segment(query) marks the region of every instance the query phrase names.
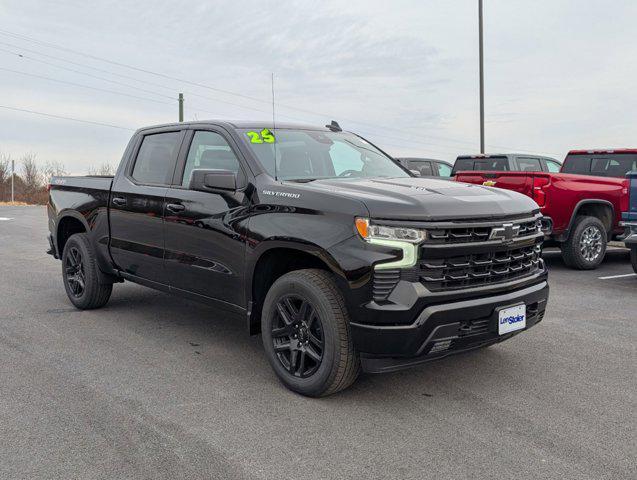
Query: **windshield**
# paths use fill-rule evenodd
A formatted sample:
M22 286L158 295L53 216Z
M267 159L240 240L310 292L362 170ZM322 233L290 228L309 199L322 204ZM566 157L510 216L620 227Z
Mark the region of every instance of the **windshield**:
M567 156L560 172L587 175L614 177L623 177L630 171L637 170L637 154L572 154Z
M351 133L304 130L277 129L273 132L267 129L244 129L239 131L247 144L270 175L280 180L309 180L331 178L409 177L410 175L392 160L370 144Z

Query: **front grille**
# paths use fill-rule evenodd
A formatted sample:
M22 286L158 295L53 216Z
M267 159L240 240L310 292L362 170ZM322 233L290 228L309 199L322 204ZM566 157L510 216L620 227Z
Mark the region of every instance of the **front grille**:
M469 226L453 225L448 227L431 229L427 229L428 244L454 244L461 243L482 242L488 240L492 231L493 225L473 225ZM513 239L530 235L537 233L537 219L533 219L515 223L516 229L512 237Z
M413 226L426 229L428 239L419 246L418 261L414 267L405 269L375 270L373 278L373 299L377 302L386 301L399 281L419 282L432 292L450 291L483 286L521 279L534 274L541 270L541 242L543 237L537 217L520 219L483 222L448 222Z
M438 259L421 260L419 266L417 274L421 283L431 291L437 291L467 288L517 279L535 273L539 268L541 250L539 245L531 245L520 248L508 248L480 253L474 253Z

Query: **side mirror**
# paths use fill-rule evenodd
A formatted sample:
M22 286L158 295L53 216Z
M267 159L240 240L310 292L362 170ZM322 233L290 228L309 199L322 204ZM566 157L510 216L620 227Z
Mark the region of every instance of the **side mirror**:
M192 190L203 191L208 192L221 190L226 191L235 191L237 188L237 176L235 172L228 170L206 169L196 169L192 171L189 187Z
M412 169L410 169L410 171L414 176L419 177L421 176L420 171Z

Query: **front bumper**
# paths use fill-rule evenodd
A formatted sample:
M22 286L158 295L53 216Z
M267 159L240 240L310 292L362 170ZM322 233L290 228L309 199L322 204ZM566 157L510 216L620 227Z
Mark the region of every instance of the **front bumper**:
M375 373L395 371L449 355L485 346L503 341L524 330L517 331L504 335L498 335L497 324L498 312L500 308L525 303L527 310L526 330L542 320L545 310L549 292L548 282L543 280L538 283L521 289L495 295L428 306L423 309L413 323L408 325L375 325L351 322L351 327L355 345L361 356L361 363L364 371Z

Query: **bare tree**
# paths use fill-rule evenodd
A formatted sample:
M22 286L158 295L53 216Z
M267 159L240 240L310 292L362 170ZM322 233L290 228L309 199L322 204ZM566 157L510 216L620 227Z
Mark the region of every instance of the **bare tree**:
M103 163L98 167L89 167L88 172L89 175L107 176L111 176L115 174L115 167L111 164L107 163Z
M10 180L11 173L10 170L10 162L11 158L8 154L0 153L0 186L2 186L6 181Z
M38 167L35 159L36 155L32 153L28 153L21 156L22 172L22 180L24 181L25 195L30 198L42 187L43 181L43 177L42 173Z
M10 199L10 182L11 178L10 163L10 156L4 153L0 153L0 201L5 201Z
M51 177L56 176L63 176L68 174L65 168L64 164L58 161L47 161L43 169L43 174L45 181L49 181Z

